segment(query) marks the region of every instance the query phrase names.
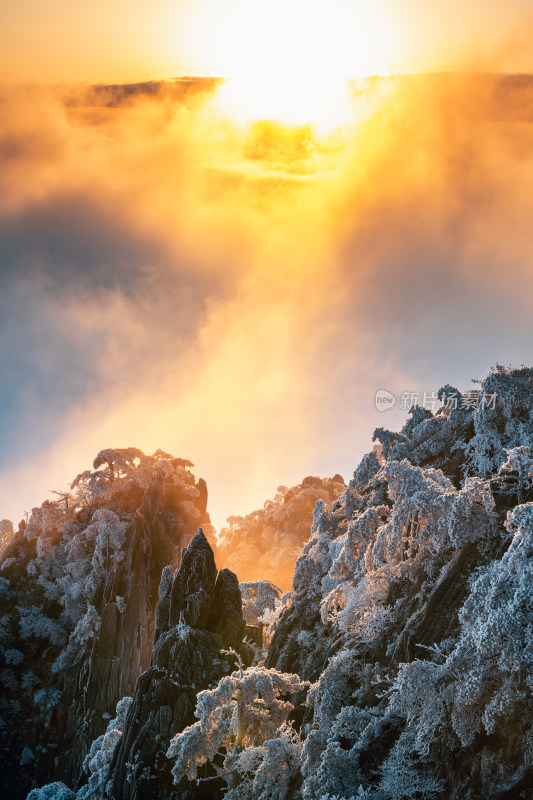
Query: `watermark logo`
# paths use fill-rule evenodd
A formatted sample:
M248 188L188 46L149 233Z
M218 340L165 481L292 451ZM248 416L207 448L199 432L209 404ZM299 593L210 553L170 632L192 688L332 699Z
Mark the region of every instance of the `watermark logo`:
M462 393L456 391L436 392L404 391L400 393L398 405L400 410L408 411L417 407L435 412L441 409L455 410L459 409L477 411L495 410L498 400L497 392L489 393L478 390L472 390ZM397 396L385 389L379 389L375 396L375 408L381 412L390 410L395 407L398 400Z
M376 392L375 399L375 405L377 410L381 412L389 410L395 407L396 400L396 396L387 390L381 389Z
M434 392L401 392L399 407L403 410L410 410L415 407L420 407L433 411L443 408L454 410L458 409L478 411L479 410L495 410L498 397L496 392L488 394L483 391L472 390L463 393L455 392L449 392L439 395Z

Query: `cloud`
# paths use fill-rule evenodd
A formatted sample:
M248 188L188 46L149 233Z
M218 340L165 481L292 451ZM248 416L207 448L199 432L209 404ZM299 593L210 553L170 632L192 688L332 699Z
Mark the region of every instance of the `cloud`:
M533 173L530 156L531 124L523 119L532 89L528 83L499 83L482 76L428 76L368 82L356 95L354 124L340 137L320 140L305 126L288 131L264 122L240 129L216 114L205 94L179 102L169 93L128 97L128 102L91 101L82 93L41 90L5 93L0 134L0 323L2 350L0 373L0 517L16 517L87 466L100 448L134 445L150 452L160 448L195 461L197 473L206 477L217 526L231 513L244 513L261 504L281 484L298 483L306 473L351 473L379 424L399 424L406 412L377 413L374 403L375 390L432 392L447 382L459 384L482 375L494 361L518 363L528 358L533 340L528 308L532 288L530 222Z

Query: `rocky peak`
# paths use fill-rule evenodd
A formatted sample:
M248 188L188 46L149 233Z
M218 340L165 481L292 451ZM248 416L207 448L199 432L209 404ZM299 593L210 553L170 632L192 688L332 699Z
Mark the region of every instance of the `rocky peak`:
M161 594L156 611L156 632L150 668L137 680L132 706L126 720L122 737L110 767L111 793L115 800L164 800L171 796L176 796L166 752L173 736L195 721L194 714L197 693L215 683L234 668L233 660L223 648L239 649L245 661L249 651L241 642L245 627L242 611L242 601L237 577L229 569L223 569L218 575L212 550L201 528L184 551L180 567L170 579L168 567L163 573ZM195 785L185 781L178 794L182 800L199 796Z
M82 473L75 481L69 503L46 501L41 508L34 509L27 525L12 535L3 556L0 613L3 620L1 647L6 653L16 648L18 663L3 672L2 717L11 721L1 729L0 768L11 790L12 799L24 798L32 785L42 785L58 774L75 789L83 777L82 765L90 742L102 733L120 698L134 693L137 678L149 665L152 650L157 589L162 569L170 562L169 573L179 565L180 555L201 523L209 530L205 483L196 481L189 468L192 463L159 452L149 457L132 449L101 451L93 465L95 471ZM204 534L195 536L194 552L202 551L210 562L210 581L204 592L209 603L200 622L206 623L217 571ZM26 760L23 770L19 763L24 752Z
M214 592L217 573L213 552L201 528L200 528L183 554L181 567L174 579L170 595L169 622L170 626L174 626L181 622L187 625L200 628L206 627Z

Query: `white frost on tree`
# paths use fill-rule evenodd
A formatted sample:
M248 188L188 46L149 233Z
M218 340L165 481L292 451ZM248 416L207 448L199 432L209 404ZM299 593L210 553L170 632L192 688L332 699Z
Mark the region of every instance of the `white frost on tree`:
M200 721L187 728L172 739L167 754L175 762L172 771L176 782L185 776L192 780L196 777L201 766L218 758L222 760L222 767L214 763L216 773L225 778L229 788L226 797L230 800L246 797L268 800L281 800L284 796L276 786L276 780L293 773L300 745L294 738L294 734L285 724L293 705L287 698L309 686L297 676L257 667L235 672L221 680L215 689L198 693L196 713ZM253 784L257 779L256 790L261 786L259 794L253 794ZM282 742L272 742L282 736ZM233 786L237 779L239 787Z
M55 782L38 789L34 789L27 795L27 800L76 800L76 794L62 782Z
M99 800L106 795L106 788L109 778L109 768L115 750L121 738L127 715L132 703L132 697L123 697L116 706L116 717L110 721L104 734L92 742L90 750L83 763L83 768L88 777L88 783L79 790L76 795L76 800Z

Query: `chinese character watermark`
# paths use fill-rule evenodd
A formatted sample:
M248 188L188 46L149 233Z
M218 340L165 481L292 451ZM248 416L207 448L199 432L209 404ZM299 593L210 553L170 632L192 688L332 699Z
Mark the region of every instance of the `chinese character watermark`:
M459 409L468 410L495 410L497 401L497 392L487 393L476 390L472 390L461 393L454 391L436 392L404 391L400 392L399 406L401 410L408 411L416 407L424 408L433 412L443 409L455 410ZM396 406L397 396L385 389L381 389L376 392L375 399L376 409L381 412L390 410Z

